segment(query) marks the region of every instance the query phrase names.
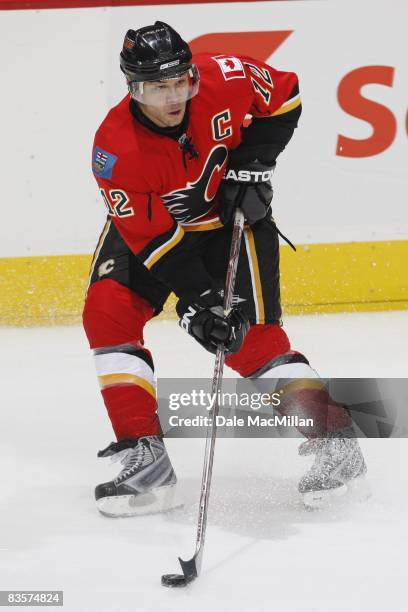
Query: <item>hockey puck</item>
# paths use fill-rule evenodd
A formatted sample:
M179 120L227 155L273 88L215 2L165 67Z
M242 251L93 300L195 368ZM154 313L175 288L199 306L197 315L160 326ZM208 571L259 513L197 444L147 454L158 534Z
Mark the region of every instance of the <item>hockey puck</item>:
M183 587L187 586L188 582L185 577L184 575L178 574L166 574L161 576L161 583L163 586L175 588L179 587Z

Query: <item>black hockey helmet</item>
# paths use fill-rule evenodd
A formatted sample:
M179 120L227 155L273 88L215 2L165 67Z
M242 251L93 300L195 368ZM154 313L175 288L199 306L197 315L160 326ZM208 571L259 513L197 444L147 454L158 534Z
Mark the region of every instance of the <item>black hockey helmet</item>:
M177 94L179 101L185 101L198 94L199 82L199 74L196 66L191 63L192 54L188 45L175 30L163 22L157 21L152 25L143 27L136 30L128 30L124 40L123 48L120 57L120 68L125 75L131 96L139 102L152 105L161 106L166 103L166 95L149 96L145 92L148 88L143 84L150 82L161 82L176 79L182 82L177 84L178 89ZM163 85L162 89L167 86Z
M120 57L120 66L128 81L156 81L175 78L189 71L193 67L190 63L192 54L188 45L175 30L165 23L157 20L154 25L147 26L134 30L128 30L124 40L123 48Z

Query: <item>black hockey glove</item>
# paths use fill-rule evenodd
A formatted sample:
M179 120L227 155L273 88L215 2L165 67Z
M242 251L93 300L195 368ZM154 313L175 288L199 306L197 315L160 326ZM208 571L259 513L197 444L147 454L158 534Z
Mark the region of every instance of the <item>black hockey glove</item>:
M251 225L265 217L270 209L270 205L273 197L273 190L271 184L271 180L275 164L271 166L266 165L258 161L254 161L240 166L232 167L228 169L218 191L219 208L219 215L222 222L225 226L232 221L236 207L240 207L244 213L246 222Z
M208 351L215 354L218 344L223 344L227 354L239 352L250 324L240 308L232 308L228 315L224 315L223 306L222 291L212 289L190 299L180 299L176 307L176 311L180 318L179 325L204 347Z

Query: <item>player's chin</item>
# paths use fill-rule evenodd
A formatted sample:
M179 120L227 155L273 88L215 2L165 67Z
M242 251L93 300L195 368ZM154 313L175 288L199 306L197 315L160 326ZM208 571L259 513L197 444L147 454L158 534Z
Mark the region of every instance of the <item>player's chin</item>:
M166 112L166 122L169 127L172 127L177 125L181 123L183 119L185 110L183 107L183 109L179 109L171 111Z

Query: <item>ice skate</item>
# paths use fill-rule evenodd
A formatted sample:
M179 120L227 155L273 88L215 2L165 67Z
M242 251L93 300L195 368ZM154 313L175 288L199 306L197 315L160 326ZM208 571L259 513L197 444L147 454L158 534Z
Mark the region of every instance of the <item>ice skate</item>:
M309 456L316 453L320 446L323 440L320 438L310 438L312 439L307 439L300 444L298 451L299 456Z
M110 444L107 448L98 452L98 457L111 457L113 462L120 461L124 467L112 481L97 485L95 491L97 508L103 515L111 517L119 517L141 515L165 511L183 504L178 494L176 484L177 480L162 439L158 436L146 436L136 439L129 439Z
M315 461L310 469L301 479L298 487L306 507L313 508L318 508L350 492L357 495L361 499L369 496L368 484L364 481L367 468L358 441L354 436L353 430L351 428L329 436L323 439L311 440L311 444L303 443L300 448L298 453L304 456L316 453Z

